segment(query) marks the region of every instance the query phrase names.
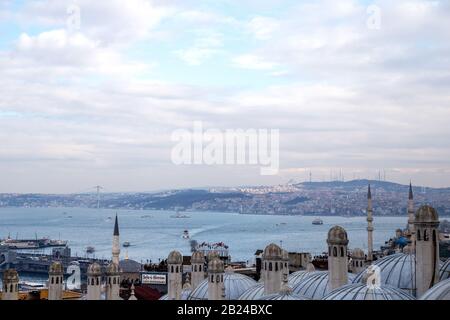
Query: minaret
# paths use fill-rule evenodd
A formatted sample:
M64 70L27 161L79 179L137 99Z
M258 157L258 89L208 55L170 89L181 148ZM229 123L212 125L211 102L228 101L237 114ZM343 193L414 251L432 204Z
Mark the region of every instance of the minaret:
M414 203L412 185L410 182L409 190L408 209L408 228L410 236L411 246L410 250L412 254L415 250L415 228L414 226L415 218Z
M329 230L328 235L327 241L328 245L328 259L329 281L330 290L333 290L342 286L348 283L348 264L347 251L348 239L346 231L342 227L338 226L335 226Z
M204 253L200 251L196 251L192 254L191 261L191 285L193 291L205 278L205 260Z
M51 264L49 271L48 294L48 300L62 300L63 292L63 279L64 269L62 263L58 261L56 261Z
M18 288L19 278L17 271L13 269L8 269L3 272L3 286L2 299L0 300L18 300L19 286Z
M416 296L419 298L438 281L439 275L439 238L438 234L439 218L437 211L431 206L426 205L421 207L420 207L415 216L416 244L415 243L416 257L416 281L417 289Z
M282 249L277 245L272 243L268 245L265 249L263 254L262 269L263 276L264 282L264 295L274 294L279 292L281 288L283 276L283 265L286 261L283 261L282 253Z
M119 267L116 263L112 262L107 266L106 271L106 300L121 300L120 295L120 271Z
M87 289L87 300L101 300L101 285L102 287L101 278L102 276L101 267L98 263L94 262L93 264L89 265L87 272L87 282L88 280Z
M172 251L169 255L167 260L168 268L168 300L181 300L182 282L182 265L183 259L181 254L177 251Z
M367 259L370 264L373 259L373 229L374 231L373 224L373 212L372 197L370 184L369 183L368 190L368 196L367 219L368 227L367 225L368 239L368 252Z
M224 264L222 260L218 257L214 257L213 259L209 261L208 266L208 300L223 300L224 282Z
M285 278L287 279L289 275L289 254L287 250L282 249L282 262L281 266L282 272L282 280L283 282Z
M352 259L351 266L352 273L357 274L364 270L365 268L365 254L363 250L358 248L356 248L352 250L352 256L351 254Z
M118 217L116 213L115 222L113 235L112 254L112 262L118 265L119 266L120 245L119 234Z

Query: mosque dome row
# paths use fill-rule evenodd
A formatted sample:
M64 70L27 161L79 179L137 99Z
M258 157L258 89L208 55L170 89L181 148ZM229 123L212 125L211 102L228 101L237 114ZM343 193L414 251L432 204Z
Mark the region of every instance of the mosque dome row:
M440 268L439 282L450 278L450 258L444 262Z
M329 271L316 271L307 276L293 287L293 293L310 299L317 300L321 299L330 292L329 285ZM349 273L348 276L348 284L351 284L354 278L354 275Z
M416 286L415 283L415 255L400 253L384 257L374 262L372 265L379 268L381 285L386 285L404 290L414 295ZM358 274L354 280L354 283L363 283L365 274L368 270L364 270Z
M415 298L409 294L402 290L397 288L385 285L378 287L370 287L366 284L358 283L353 284L349 284L334 290L325 296L322 300L415 300Z
M257 282L248 276L232 272L225 272L224 277L225 296L225 300L236 300L246 291L251 288L256 286ZM208 300L208 279L205 279L192 291L187 300Z
M420 299L423 300L450 300L450 278L439 282L427 291Z

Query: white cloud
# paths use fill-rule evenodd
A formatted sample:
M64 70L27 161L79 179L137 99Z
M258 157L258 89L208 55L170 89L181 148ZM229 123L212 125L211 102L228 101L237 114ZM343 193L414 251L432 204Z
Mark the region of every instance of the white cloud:
M273 18L261 16L256 16L249 21L246 26L248 32L252 34L256 39L261 40L269 40L276 31L278 31L280 26L278 20Z
M189 65L194 66L201 65L205 61L211 58L218 53L221 52L221 48L223 45L223 41L221 33L205 31L203 32L196 32L197 36L192 46L184 49L176 50L174 52L179 58Z
M263 58L259 56L251 54L244 54L246 55L241 55L236 57L232 59L233 64L237 67L245 69L264 70L271 70L278 66L278 64L273 62L267 61Z

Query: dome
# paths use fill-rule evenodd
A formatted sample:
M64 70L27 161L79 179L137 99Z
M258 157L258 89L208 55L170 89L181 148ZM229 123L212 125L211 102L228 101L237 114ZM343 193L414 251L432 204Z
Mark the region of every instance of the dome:
M388 285L405 290L415 295L415 256L409 254L399 253L397 254L389 255L374 262L372 265L380 268L381 285ZM364 280L364 274L366 273L367 269L359 273L355 278L354 283L362 283Z
M359 248L356 248L352 250L351 258L352 257L354 259L365 259L365 254L363 250Z
M115 263L111 262L111 264L110 262L106 268L106 273L110 275L118 274L120 273L120 269L118 265Z
M64 268L62 263L58 261L54 261L50 266L49 270L49 274L62 275L64 272Z
M450 278L450 258L444 262L444 263L440 268L439 274L440 273L439 277L439 281L442 281Z
M224 274L225 297L226 300L236 300L248 289L257 285L256 281L249 277L244 275L232 272L228 272ZM208 300L208 279L205 279L193 290L188 299L189 300Z
M263 258L263 259L268 260L281 260L282 258L282 249L277 245L273 243L271 243L264 249Z
M182 264L183 260L183 258L180 252L176 251L172 251L168 256L167 263L170 264Z
M191 264L196 263L204 263L205 261L204 253L201 251L195 251L192 255L191 260Z
M267 295L263 296L256 300L311 300L309 299L293 293L291 288L287 287L287 289L282 289L279 293Z
M192 292L191 288L187 289L183 289L181 292L181 295L180 300L188 300L189 296ZM168 300L168 294L164 295L158 300Z
M208 266L208 272L213 272L220 273L224 272L224 262L220 259L216 257L209 261Z
M293 293L301 296L315 300L319 300L321 299L330 292L329 285L329 271L316 271L316 272L297 283L293 288ZM350 284L354 278L354 274L348 274L348 283Z
M139 273L141 270L141 265L139 262L129 259L124 259L119 262L119 269L124 273Z
M328 234L327 243L330 244L334 244L347 245L349 241L348 240L347 231L346 233L345 229L340 226L334 226L329 230Z
M19 277L17 271L14 269L6 269L3 273L3 282L14 282L19 281Z
M450 279L446 279L446 280L440 282L435 285L427 291L425 293L420 299L421 300L450 300Z
M438 222L439 220L438 213L433 207L426 205L420 207L416 213L415 218L415 222L421 223L432 222Z
M371 288L365 284L359 283L354 284L350 284L334 290L325 296L322 300L415 300L415 298L409 294L402 290L391 286L384 285L379 287L375 287Z
M207 260L210 261L215 258L220 258L220 256L218 252L216 251L209 251L207 255Z
M298 283L307 277L315 273L307 270L302 270L293 273L288 276L289 285L293 287Z
M257 300L262 297L264 296L264 283L257 283L256 286L251 287L243 293L242 294L239 298L239 300Z
M95 262L91 264L88 267L87 271L88 275L92 276L96 276L101 275L102 271L101 270L101 266L97 263Z

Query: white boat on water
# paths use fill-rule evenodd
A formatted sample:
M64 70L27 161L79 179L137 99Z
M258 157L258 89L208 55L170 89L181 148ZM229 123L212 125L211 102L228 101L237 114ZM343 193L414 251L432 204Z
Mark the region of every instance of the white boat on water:
M169 216L172 218L190 218L190 216L182 214L181 214L178 212L174 215Z
M312 223L314 225L323 225L323 220L319 218L317 218L313 220Z
M188 230L184 230L182 237L184 239L189 239L190 237Z

